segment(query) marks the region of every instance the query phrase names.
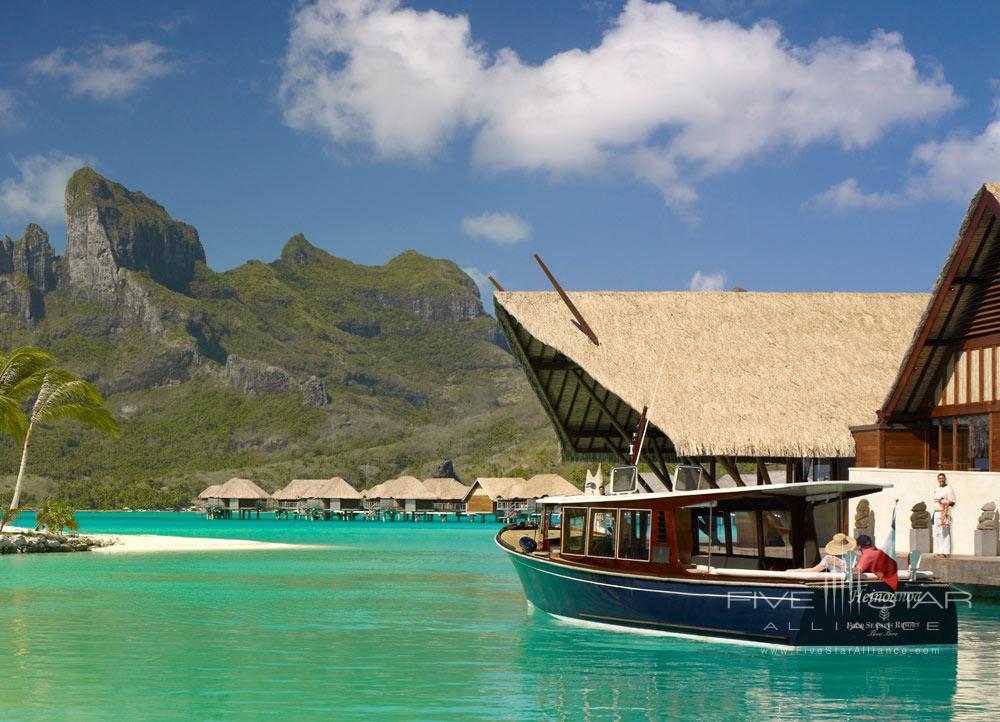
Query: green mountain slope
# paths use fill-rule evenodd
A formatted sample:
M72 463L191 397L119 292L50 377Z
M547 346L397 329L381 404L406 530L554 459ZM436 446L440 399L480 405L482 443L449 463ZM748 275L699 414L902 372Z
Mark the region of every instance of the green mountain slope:
M274 263L252 261L221 274L208 268L196 229L173 219L149 198L82 168L67 184L67 249L57 258L42 230L32 225L20 242L0 238L0 336L6 348L29 343L52 351L63 365L99 384L126 432L121 439L108 439L72 426L47 429L34 440L29 496L59 490L85 506L173 504L209 483L239 473L273 488L293 477L342 476L360 485L403 473L427 476L449 457L462 476L502 474L516 468L548 470L558 457L554 435L491 317L484 313L474 282L453 263L408 251L380 266L363 266L330 255L298 235L290 239ZM16 449L0 441L0 466L11 475L16 469Z

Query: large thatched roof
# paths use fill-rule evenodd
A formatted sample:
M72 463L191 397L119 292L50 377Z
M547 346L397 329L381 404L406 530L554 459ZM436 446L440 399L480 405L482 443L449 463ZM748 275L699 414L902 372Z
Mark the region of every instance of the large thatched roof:
M435 500L446 501L459 500L464 499L470 487L464 485L455 479L447 477L436 477L423 480L423 485Z
M995 335L1000 329L996 308L1000 300L1000 184L984 184L973 198L918 323L912 329L910 343L880 409L881 416L889 419L898 414L912 414L926 408L938 377L955 350L954 343L961 339Z
M327 499L361 499L361 494L342 478L335 477L330 479L303 479L293 480L285 487L272 495L273 499L282 500Z
M855 454L849 426L869 422L885 396L928 299L927 294L689 292L590 292L569 294L601 343L595 346L574 324L569 310L555 293L504 292L494 295L498 318L560 438L566 457L620 461L630 435L644 406L651 405L648 453L676 456L849 457ZM662 379L656 399L652 395L662 363Z
M261 499L265 500L271 497L269 494L251 480L239 478L232 478L217 488L217 497L224 499Z
M411 476L403 476L398 478L385 481L364 492L364 496L370 499L418 499L425 500L434 498L424 486L421 481Z

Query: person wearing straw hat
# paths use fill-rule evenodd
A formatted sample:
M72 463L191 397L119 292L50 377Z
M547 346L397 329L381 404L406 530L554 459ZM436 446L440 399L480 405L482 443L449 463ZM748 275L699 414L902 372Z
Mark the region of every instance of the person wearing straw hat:
M817 565L809 568L793 569L787 570L794 572L847 572L847 567L842 555L858 547L855 539L843 533L837 533L824 548L825 553Z

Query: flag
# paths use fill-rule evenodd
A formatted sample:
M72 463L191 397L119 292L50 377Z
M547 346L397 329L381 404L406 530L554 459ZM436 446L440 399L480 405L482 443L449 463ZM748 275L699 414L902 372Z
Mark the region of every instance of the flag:
M898 571L895 548L896 526L896 510L898 498L894 504L890 531L882 547L882 554L873 562L871 570L895 592L898 587Z
M882 549L891 559L896 560L895 540L896 536L896 507L898 503L898 499L897 498L893 508L890 532L882 546Z

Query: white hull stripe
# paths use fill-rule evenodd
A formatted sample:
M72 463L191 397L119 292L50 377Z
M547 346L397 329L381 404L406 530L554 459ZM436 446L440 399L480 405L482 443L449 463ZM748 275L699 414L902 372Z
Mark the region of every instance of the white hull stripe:
M704 593L673 590L644 588L596 581L561 574L537 567L528 567L535 571L573 581L607 587L633 591L692 597L732 599L734 593ZM803 597L791 597L787 596L775 597L761 596L759 592L754 592L756 600L779 602L803 601ZM790 593L795 594L798 590Z

